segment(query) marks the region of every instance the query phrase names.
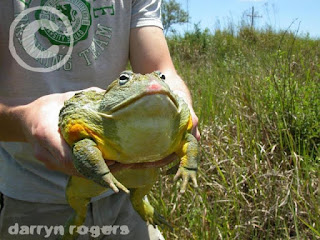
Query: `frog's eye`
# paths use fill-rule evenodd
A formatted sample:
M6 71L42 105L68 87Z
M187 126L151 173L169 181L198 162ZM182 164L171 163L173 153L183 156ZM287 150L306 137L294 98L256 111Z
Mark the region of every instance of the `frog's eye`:
M166 79L165 75L160 72L161 71L158 71L154 72L158 75L160 79L165 80Z
M122 72L119 78L119 85L123 85L127 83L132 77L132 72Z

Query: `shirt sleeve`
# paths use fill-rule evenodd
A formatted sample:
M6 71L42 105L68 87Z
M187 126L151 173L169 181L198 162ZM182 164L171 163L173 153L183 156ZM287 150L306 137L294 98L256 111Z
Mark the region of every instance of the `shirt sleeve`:
M161 0L133 0L132 11L131 24L131 28L134 28L148 26L155 26L160 28L163 29L163 27L161 19Z

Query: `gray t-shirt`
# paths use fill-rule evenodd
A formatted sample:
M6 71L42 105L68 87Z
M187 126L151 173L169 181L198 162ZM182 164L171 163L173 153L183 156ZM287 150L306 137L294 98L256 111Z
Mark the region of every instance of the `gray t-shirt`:
M29 98L34 99L47 94L77 90L95 86L104 88L126 68L129 55L129 37L131 28L150 26L162 27L160 16L160 0L108 0L102 1L90 0L2 0L0 4L0 96L8 98ZM68 177L61 173L49 170L40 162L33 157L31 147L28 143L0 142L0 191L10 197L27 201L54 203L66 203L64 193ZM64 25L66 19L60 19L56 12L51 12L52 7L68 18L72 26L73 46L71 58L59 69L51 72L35 72L25 69L18 63L9 51L10 33L12 37L15 54L27 65L34 68L47 69L55 65L65 58L70 48L72 40L70 36L70 29ZM38 27L34 35L30 34L30 30L35 29L36 25L28 28L33 22L40 22L47 25L46 20L53 22L59 29L52 27ZM46 50L53 45L59 46L59 52L53 56L47 54ZM25 13L27 9L31 11L17 22L13 21L20 13ZM28 33L33 41L29 41L23 33ZM16 28L10 30L10 26L13 22Z

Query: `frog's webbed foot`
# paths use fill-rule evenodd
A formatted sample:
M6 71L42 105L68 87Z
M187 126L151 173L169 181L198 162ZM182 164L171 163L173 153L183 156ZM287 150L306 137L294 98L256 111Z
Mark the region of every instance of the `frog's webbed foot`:
M153 226L157 225L161 226L165 226L169 228L172 232L173 230L173 229L172 225L168 222L167 222L165 218L155 210L154 209L153 217L152 222L153 220L153 223L149 221L149 223L153 225Z
M125 192L129 194L129 190L124 186L113 176L108 167L103 157L101 152L98 148L96 143L90 139L84 139L75 143L73 147L74 163L76 169L80 173L89 179L105 187L110 188L115 192L119 192L119 188Z
M184 193L186 189L188 183L190 179L193 181L194 187L198 187L196 176L197 169L198 155L199 150L198 149L198 143L196 139L193 135L188 133L186 137L186 139L183 143L181 147L181 150L177 152L177 153L181 159L179 168L174 178L174 180L178 180L181 176L182 178L182 184L180 190L181 193Z
M154 226L157 225L161 226L165 226L171 229L170 230L174 229L173 228L166 220L165 218L156 211L146 199L143 199L143 200L133 203L133 205L135 209L139 214L142 218L144 220L150 224Z
M135 210L136 210L143 220L154 226L156 225L165 226L171 229L170 230L174 229L173 228L171 224L167 222L165 218L157 212L145 197L145 194L151 189L152 185L151 185L144 188L132 189L130 195L131 202Z
M167 222L165 218L155 210L147 200L142 200L142 204L144 209L143 215L144 214L142 217L145 221L154 226L158 225L164 227L162 226L168 227L172 232L173 228L172 225L168 222ZM141 215L140 212L139 214Z

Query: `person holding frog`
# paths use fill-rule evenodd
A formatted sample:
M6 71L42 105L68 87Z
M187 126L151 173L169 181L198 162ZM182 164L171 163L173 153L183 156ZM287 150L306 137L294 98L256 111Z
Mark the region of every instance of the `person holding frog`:
M73 166L71 150L58 131L59 112L65 101L81 90L91 90L102 91L125 69L129 60L134 72L144 74L159 70L166 76L166 81L172 91L183 97L189 107L192 117L193 133L198 140L200 136L197 126L198 120L193 110L189 90L174 68L163 33L160 15L161 2L157 0L135 1L77 1L11 0L9 5L7 1L0 3L0 14L4 19L0 24L0 142L0 190L4 196L0 222L0 237L4 239L18 239L8 233L8 228L16 223L29 226L34 225L56 226L64 223L73 210L66 204L65 191L69 176L79 174ZM128 225L131 232L125 236L113 236L121 239L164 239L158 229L146 224L133 209L127 195L121 191L115 195L113 191L109 191L98 197L89 205L86 225ZM54 33L46 28L40 28L34 34L34 41L24 45L23 33L33 22L48 19L55 22L57 26L63 26L55 14L48 12L45 7L57 9L66 16L71 24L73 33L73 42L62 28ZM29 70L19 64L9 48L11 39L17 55L30 66L47 69L52 68L67 55L67 50L73 47L71 57L58 69L48 72L38 72ZM43 7L27 14L16 26L13 33L10 29L16 16L36 7ZM60 46L58 56L46 58L45 50L53 45ZM34 45L39 51L37 56L31 57ZM30 236L19 235L19 239L30 239ZM114 161L107 161L108 166L113 165Z

